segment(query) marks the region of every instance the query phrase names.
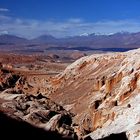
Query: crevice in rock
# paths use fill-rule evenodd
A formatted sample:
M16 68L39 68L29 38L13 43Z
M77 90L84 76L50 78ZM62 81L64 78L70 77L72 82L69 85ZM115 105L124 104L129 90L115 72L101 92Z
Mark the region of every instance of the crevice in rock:
M68 115L64 115L64 117L63 115L59 121L59 125L62 126L62 124L71 125L72 123L72 118Z
M95 109L99 109L98 108L102 102L102 100L96 100L95 103Z
M131 104L128 104L127 107L130 108L131 108Z

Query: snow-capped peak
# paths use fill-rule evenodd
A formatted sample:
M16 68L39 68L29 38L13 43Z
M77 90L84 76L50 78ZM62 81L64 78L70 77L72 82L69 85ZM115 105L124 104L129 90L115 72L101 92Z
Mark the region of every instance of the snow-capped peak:
M89 33L84 33L79 36L89 36Z

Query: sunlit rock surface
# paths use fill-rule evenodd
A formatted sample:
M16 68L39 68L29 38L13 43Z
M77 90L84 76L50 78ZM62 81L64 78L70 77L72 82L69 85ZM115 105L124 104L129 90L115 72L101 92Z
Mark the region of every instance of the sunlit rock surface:
M64 72L63 72L54 79L51 84L54 91L48 96L56 102L66 107L70 106L69 110L75 114L74 123L78 124L78 127L75 127L75 130L82 136L86 137L90 137L93 139L98 139L106 137L111 134L115 134L125 132L129 140L139 139L139 134L140 126L139 128L140 118L140 57L140 49L136 49L123 53L117 53L99 54L84 57L78 60L66 68Z

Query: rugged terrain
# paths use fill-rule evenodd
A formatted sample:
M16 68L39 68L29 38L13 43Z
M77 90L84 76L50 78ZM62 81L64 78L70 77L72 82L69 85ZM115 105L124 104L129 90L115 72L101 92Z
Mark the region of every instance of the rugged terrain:
M29 132L25 131L25 133L28 133L29 137L35 138L35 135L32 135L32 133L36 132L36 135L39 138L39 134L44 134L40 138L47 138L52 139L50 138L61 139L77 139L77 137L72 126L72 117L75 115L67 111L61 106L52 101L48 98L42 95L43 91L41 93L40 89L39 91L41 83L38 87L37 84L32 85L31 79L26 75L29 78L25 78L25 73L24 75L12 69L9 69L9 67L3 67L1 64L0 77L0 111L0 122L3 122L1 127L0 128L1 129L4 129L3 132L6 131L11 134L12 138L17 138L16 135L12 134L9 129L4 130L6 125L8 129L10 127L13 129L15 128L18 131L18 127L20 127L22 131L27 128L28 130L32 132L29 134ZM24 122L29 122L32 126L42 128L42 131L41 129L37 129L32 127L26 123ZM8 126L12 123L15 122L16 126ZM8 116L3 116L3 113L7 115ZM6 121L6 119L9 123L9 125ZM18 132L21 134L24 132L20 132ZM15 120L8 119L11 118ZM47 77L44 78L47 80ZM38 84L39 84L39 80L38 79ZM32 74L32 78L34 77ZM36 74L35 78L37 78ZM3 124L4 126L4 127L2 128ZM33 80L36 81L35 79ZM46 130L46 135L45 133Z
M96 140L97 139L120 139L136 140L140 139L140 105L140 95L139 97L140 89L140 49L137 49L122 53L93 54L93 55L83 57L70 65L63 71L59 71L59 74L51 75L47 74L43 75L31 73L21 71L15 67L11 67L1 64L0 99L1 105L0 107L1 111L12 117L26 121L35 126L37 126L50 131L54 131L60 134L74 139L79 138Z
M3 45L11 46L11 49L17 48L19 50L28 50L30 49L35 51L36 50L41 50L39 51L48 50L85 50L83 51L90 50L103 50L105 51L106 49L117 48L116 51L122 48L123 49L138 48L140 44L139 42L140 40L140 32L133 33L131 32L116 32L118 33L106 34L99 34L93 33L89 34L85 34L74 36L65 37L61 38L57 38L51 35L42 35L33 39L27 39L16 36L15 35L5 34L0 35L0 46L5 46Z
M113 53L102 55L93 55L81 58L66 68L64 72L57 76L56 79L51 82L54 92L49 94L49 97L59 104L63 105L65 109L69 110L75 114L73 121L78 125L78 133L86 137L90 137L93 139L99 139L107 136L114 133L120 133L125 132L129 140L136 139L140 139L139 134L139 128L140 112L139 108L140 76L140 60L139 62L140 54L140 49L135 50L123 53Z

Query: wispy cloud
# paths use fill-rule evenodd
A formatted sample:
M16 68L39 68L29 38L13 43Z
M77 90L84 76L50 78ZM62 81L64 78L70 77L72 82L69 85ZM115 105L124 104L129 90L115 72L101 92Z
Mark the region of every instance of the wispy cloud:
M0 8L0 12L8 12L9 10L10 9L4 8Z
M43 34L50 34L55 36L56 37L61 37L68 36L79 35L85 33L104 33L108 34L109 33L113 33L121 31L137 32L140 31L140 22L136 20L119 20L115 21L109 20L105 21L91 22L84 21L83 19L77 18L78 19L73 18L66 20L62 22L56 21L43 21L31 19L27 19L13 18L8 16L2 15L0 15L0 33L7 33L14 34L20 36L29 38L33 38Z

